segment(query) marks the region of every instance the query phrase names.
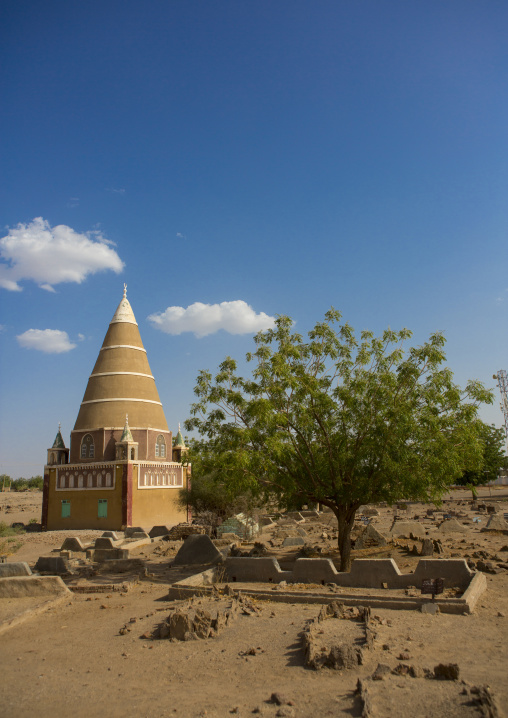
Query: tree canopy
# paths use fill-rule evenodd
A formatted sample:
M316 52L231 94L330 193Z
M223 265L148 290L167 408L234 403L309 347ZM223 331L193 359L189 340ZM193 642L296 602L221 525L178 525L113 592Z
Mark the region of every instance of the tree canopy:
M215 470L208 474L203 467L199 453L184 456L184 462L192 461L192 478L189 487L180 489L178 500L181 508L191 507L194 516L205 525L209 526L214 536L218 526L227 518L234 514L241 513L250 513L256 506L254 497L250 491L242 492L236 487L223 481L219 471Z
M203 466L218 472L224 483L268 497L276 496L282 504L318 502L332 509L338 520L341 570L349 570L351 545L350 534L356 511L364 503L384 501L391 503L401 498L435 501L464 470L479 468L482 454L477 428L477 410L480 402L493 402L492 394L475 380L462 389L454 383L452 372L445 366L444 337L436 332L422 346L404 348L412 334L408 329L384 331L380 337L363 330L358 341L350 324L340 322L341 314L332 308L305 338L293 331L293 321L285 315L277 318L274 328L255 335L256 350L246 357L255 364L251 378L238 377L236 361L226 357L214 379L209 371L200 371L195 390L197 399L185 428L200 432L200 439L194 444Z
M505 433L504 429L493 426L480 421L478 424L478 433L481 444L481 462L477 468L467 470L457 479L456 483L463 486L475 487L495 481L498 477L500 469L504 467L506 463L506 456L504 452L505 446Z

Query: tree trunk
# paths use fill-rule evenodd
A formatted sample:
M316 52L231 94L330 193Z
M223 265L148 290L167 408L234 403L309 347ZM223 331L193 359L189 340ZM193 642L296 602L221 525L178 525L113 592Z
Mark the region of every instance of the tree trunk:
M356 507L337 507L333 509L338 521L338 546L340 554L340 572L349 572L351 567L351 531L353 527L356 511Z

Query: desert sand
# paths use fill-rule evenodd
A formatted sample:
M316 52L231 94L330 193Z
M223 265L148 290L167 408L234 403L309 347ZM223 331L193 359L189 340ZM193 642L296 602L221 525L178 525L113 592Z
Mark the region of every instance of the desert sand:
M303 718L318 716L436 716L502 715L508 707L508 570L502 567L508 560L508 535L481 533L478 524L468 523L466 533L441 536L445 557L483 557L496 573L486 573L487 589L472 615L426 615L416 611L372 610L376 634L372 650L365 652L365 662L353 669L316 671L306 666L301 633L318 614L322 606L258 601L254 612L242 613L215 638L185 641L155 640L158 625L168 616L173 602L167 600L168 585L174 580L170 563L178 547L157 542L140 548L135 553L146 561L147 575L128 591L96 594L75 594L42 613L29 614L35 603L32 599L1 599L0 619L26 611L27 619L1 633L2 715L6 718L29 716L143 716L220 717L232 715L299 716ZM20 548L7 556L7 561L26 561L33 567L38 557L60 547L66 534L91 540L101 532L65 532L26 533L16 538ZM9 523L39 518L41 493L0 494L0 520ZM368 681L370 706L366 706L357 692L358 681L370 678L380 663L394 669L401 663L414 667L418 677L388 673L381 681ZM392 555L403 572L412 570L419 558L408 552L415 541L399 539L375 555ZM423 677L439 664L458 664L460 679L448 682ZM507 489L484 490L481 498L496 504L501 515L508 510ZM494 697L494 707L476 706L479 688L487 686ZM468 492L457 491L448 505L467 511ZM375 525L385 533L393 515L392 509L382 509ZM285 562L295 557L297 551L275 547L274 552ZM196 597L195 604L206 610L213 610L213 597ZM316 533L311 538L333 552L333 544ZM269 545L270 534L259 537ZM414 514L425 507L410 507Z

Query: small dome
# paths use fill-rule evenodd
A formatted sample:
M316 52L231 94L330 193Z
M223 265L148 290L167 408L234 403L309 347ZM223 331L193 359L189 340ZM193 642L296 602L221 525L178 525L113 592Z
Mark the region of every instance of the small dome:
M179 425L178 432L173 444L173 448L186 448L184 442L180 427L180 423Z
M60 426L59 425L59 429L53 444L52 447L54 449L66 449L65 444L63 438L61 434Z
M124 428L122 436L120 440L120 442L133 442L134 440L128 424L128 417L126 414L126 419Z

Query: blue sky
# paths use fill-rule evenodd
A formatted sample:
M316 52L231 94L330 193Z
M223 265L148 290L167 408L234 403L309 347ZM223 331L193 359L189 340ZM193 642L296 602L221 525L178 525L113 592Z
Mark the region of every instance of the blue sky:
M0 6L1 126L0 302L1 345L0 470L15 477L40 474L60 422L67 443L91 371L125 283L171 429L188 418L198 369L214 369L227 354L240 359L252 348L252 334L273 316L288 313L305 333L333 304L357 330L410 327L418 344L438 329L446 334L448 362L460 384L475 377L494 387L492 374L507 367L508 107L508 5L500 1L280 1L57 1L4 0ZM502 426L497 389L495 405L482 411L484 420Z

